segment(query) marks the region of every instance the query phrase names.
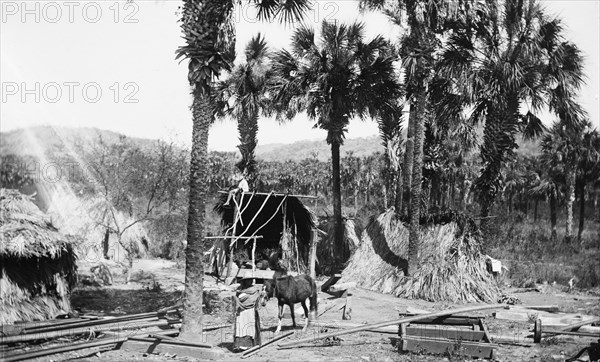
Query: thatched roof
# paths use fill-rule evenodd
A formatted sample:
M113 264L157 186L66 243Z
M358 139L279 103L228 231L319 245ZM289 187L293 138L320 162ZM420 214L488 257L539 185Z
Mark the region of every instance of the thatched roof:
M240 236L251 236L255 234L264 237L257 241L257 249L275 249L279 247L283 231L284 209L285 213L286 226L296 237L301 254L306 254L308 251L312 230L315 226L315 215L297 198L292 196L270 195L263 195L247 193L241 196L241 221L237 223L235 235ZM228 229L233 223L234 214L233 199L230 203L231 207L223 206L228 196L223 193L213 209L220 214L224 229Z
M15 190L0 189L0 256L2 263L0 270L0 324L11 323L18 320L33 320L51 318L60 313L67 312L70 307L68 295L71 286L75 283L76 275L75 253L69 240L62 236L43 213L34 205L31 198L21 194Z
M364 288L403 297L424 299L432 301L472 302L478 301L496 302L498 289L491 275L487 272L485 258L481 252L480 237L474 222L464 215L448 212L422 218L421 241L418 271L411 277L404 277L407 263L409 231L404 222L397 218L393 208L372 219L362 235L361 242L342 274L345 281L356 281L358 285Z
M17 190L1 189L0 194L0 256L33 257L49 256L53 258L58 257L66 251L68 243L39 208L33 203L32 198L21 194Z

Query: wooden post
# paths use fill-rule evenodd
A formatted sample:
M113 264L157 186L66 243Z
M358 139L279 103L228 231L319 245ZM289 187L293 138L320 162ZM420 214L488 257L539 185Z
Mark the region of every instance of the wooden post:
M255 272L256 270L255 258L256 244L256 237L253 237L252 257L252 271ZM255 280L257 279L253 279L253 285L255 284Z
M345 296L345 304L343 308L343 312L342 317L343 320L351 320L351 310L352 312L351 303L351 294L350 296L349 291L348 289L344 291L343 296L344 298Z
M310 242L309 257L309 268L310 276L314 281L316 278L316 273L315 269L316 259L316 251L318 239L318 234L317 230L313 229L312 232L312 237Z
M400 323L400 336L402 339L401 345L400 346L402 351L406 351L407 347L407 340L406 342L407 334L407 325L406 323L402 323L401 325Z
M232 245L232 241L236 239L230 239L229 248L230 246L230 259L228 265L227 274L227 278L229 278L233 277L232 273L233 257L233 253L235 242ZM234 236L235 238L236 233L236 229L238 213L238 209L237 202L234 201L236 200L232 200L234 205L234 212L233 223L232 236Z

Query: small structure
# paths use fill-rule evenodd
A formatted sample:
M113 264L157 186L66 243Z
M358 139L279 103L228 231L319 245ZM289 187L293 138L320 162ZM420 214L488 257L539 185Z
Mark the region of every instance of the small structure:
M315 215L299 199L304 196L287 194L248 192L240 195L230 202L230 206L224 206L227 196L223 194L213 209L221 215L224 237L218 244L222 250L230 250L230 262L232 259L234 250L245 252L246 256L254 262L256 257L260 255L267 257L276 252L281 254L279 266L289 271L306 272L308 268L309 251L315 225ZM271 269L277 269L276 265L271 265ZM225 259L221 257L216 260Z
M48 319L70 311L69 293L76 280L76 256L71 244L52 224L43 212L33 203L32 198L21 194L16 190L0 189L0 256L2 263L0 270L0 324L10 324L16 321L30 321Z
M409 232L406 219L399 218L392 207L377 217L372 218L362 235L361 243L350 259L340 282L355 281L358 286L375 291L412 299L416 298L432 301L473 302L496 302L499 292L492 275L487 271L486 258L481 251L481 238L475 223L465 215L450 211L421 217L421 242L418 269L414 275L409 278L404 277L407 266Z

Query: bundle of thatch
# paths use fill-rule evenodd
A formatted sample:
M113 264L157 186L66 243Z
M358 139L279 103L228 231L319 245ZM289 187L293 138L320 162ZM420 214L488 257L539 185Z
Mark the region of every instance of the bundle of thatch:
M326 233L320 239L317 245L317 258L319 265L319 271L324 274L329 274L332 272L337 272L342 265L336 265L336 262L344 263L357 248L360 242L360 227L353 219L343 218L344 233L343 240L345 249L341 251L336 247L334 237L334 223L333 216L326 216L319 221L319 229ZM340 259L342 253L346 256L346 260Z
M76 272L75 255L71 243L58 231L32 201L30 197L25 196L14 190L0 189L0 256L2 263L0 270L0 324L8 324L17 321L28 321L52 318L70 310L69 292L76 280Z
M480 237L476 224L466 216L451 212L436 214L421 220L421 242L418 269L412 277L404 277L407 263L409 233L408 225L398 218L392 208L377 217L372 219L362 235L361 244L352 256L343 273L343 281L356 281L358 285L364 288L407 298L417 298L432 301L473 302L479 301L492 302L497 301L498 289L491 275L487 272L485 257L481 254Z

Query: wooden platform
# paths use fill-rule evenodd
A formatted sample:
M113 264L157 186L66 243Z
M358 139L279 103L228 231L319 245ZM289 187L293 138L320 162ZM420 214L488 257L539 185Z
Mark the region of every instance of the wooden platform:
M434 354L448 354L452 356L466 356L477 358L494 359L495 345L491 343L487 328L482 319L477 317L446 316L442 317L424 319L408 324L400 324L397 337L390 337L393 345L397 346L400 351L422 352Z

